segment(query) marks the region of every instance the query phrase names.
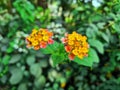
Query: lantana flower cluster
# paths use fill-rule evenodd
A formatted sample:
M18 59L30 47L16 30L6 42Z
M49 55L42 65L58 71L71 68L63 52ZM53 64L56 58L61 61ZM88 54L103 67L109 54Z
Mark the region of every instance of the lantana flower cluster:
M71 34L66 33L64 38L62 38L62 43L64 44L65 50L68 54L68 56L70 60L74 60L74 59L76 56L81 59L82 59L87 56L88 56L89 46L88 42L87 41L87 37L85 36L81 36L83 35L76 33L75 31ZM45 47L49 44L53 44L53 42L54 42L52 38L53 35L54 34L46 29L38 29L40 30L33 29L31 34L30 35L26 37L27 45L27 47L32 47L36 50L39 50L41 48L47 48Z
M64 43L66 52L70 53L69 54L69 58L70 60L74 60L75 56L80 57L78 58L82 59L86 56L88 56L88 50L89 52L88 48L89 50L89 45L86 40L87 40L87 37L86 36L82 36L82 35L75 32L75 31L71 34L65 34L65 36L66 37L62 38L62 42Z
M38 29L40 30L33 29L31 34L27 37L26 38L27 43L27 47L32 47L36 50L40 49L41 48L47 48L45 47L49 44L52 44L54 42L52 38L53 35L54 34L46 29Z

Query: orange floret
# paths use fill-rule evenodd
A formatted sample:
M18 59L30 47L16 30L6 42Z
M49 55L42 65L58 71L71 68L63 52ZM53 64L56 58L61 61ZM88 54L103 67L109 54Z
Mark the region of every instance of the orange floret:
M54 42L52 38L53 34L54 33L50 32L46 29L38 29L40 30L33 29L31 34L27 37L26 38L27 43L27 47L32 47L36 50L39 50L41 48L47 48L45 47L49 44L53 44L53 42Z
M70 60L74 60L75 56L80 57L78 58L82 59L86 56L88 56L88 50L89 52L88 48L89 50L89 45L86 40L87 40L87 37L86 36L82 36L82 35L75 32L71 33L73 34L65 34L65 36L66 37L62 38L62 42L64 43L66 52L70 53L69 54L69 56L68 56Z

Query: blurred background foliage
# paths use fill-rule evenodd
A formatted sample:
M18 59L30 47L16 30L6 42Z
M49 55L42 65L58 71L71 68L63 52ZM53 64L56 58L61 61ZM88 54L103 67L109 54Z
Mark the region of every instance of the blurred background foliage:
M119 90L120 88L120 0L0 0L0 90ZM66 63L61 64L53 68L51 65L51 61L48 55L44 55L39 51L35 51L32 49L27 49L25 42L25 37L30 33L33 28L47 28L55 33L54 39L60 42L60 38L64 35L65 32L69 32L76 31L88 37L88 41L90 45L97 53L100 60L100 64L96 64L91 68L86 67L78 65L74 62Z

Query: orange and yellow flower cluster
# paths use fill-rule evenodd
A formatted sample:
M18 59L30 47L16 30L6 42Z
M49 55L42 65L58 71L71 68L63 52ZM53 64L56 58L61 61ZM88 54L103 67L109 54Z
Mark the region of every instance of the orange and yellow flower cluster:
M46 29L38 29L40 30L33 29L31 34L27 37L26 38L27 43L27 47L32 47L36 50L40 49L41 48L47 48L45 47L49 44L52 44L54 42L52 38L53 34L54 33L50 32Z
M74 60L75 56L80 57L78 58L82 59L86 56L88 56L88 50L89 52L88 48L89 50L89 44L86 42L87 38L86 36L82 36L82 35L75 32L75 31L71 34L65 34L65 38L62 38L62 42L64 43L66 52L70 53L69 54L69 58L70 60Z

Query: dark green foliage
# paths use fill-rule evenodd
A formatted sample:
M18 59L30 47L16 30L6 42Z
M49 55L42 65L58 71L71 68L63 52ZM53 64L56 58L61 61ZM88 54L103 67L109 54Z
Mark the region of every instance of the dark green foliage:
M93 1L98 1L96 0L89 0L88 2L84 2L88 0L46 0L49 7L48 9L44 9L37 4L37 0L1 0L0 3L0 90L119 90L120 86L120 0L98 0L101 6L95 7ZM51 45L48 46L47 49L36 51L26 48L25 37L30 33L33 28L47 28L55 33L54 39L59 42L61 41L59 40L63 35L63 30L69 33L75 31L82 34L87 36L91 51L88 57L84 58L87 62L88 59L92 63L86 63L87 66L92 65L92 67L87 67L77 64L72 61L68 62L67 59L68 59L67 55L63 55L64 50L63 44L58 44L56 41L53 46ZM62 63L61 62L64 58L66 61ZM78 62L78 59L76 57L75 62ZM81 60L79 63L86 62ZM60 64L56 66L57 63L61 63ZM52 53L51 57L49 55ZM54 65L56 67L51 67ZM52 61L53 58L54 64ZM65 86L63 87L63 83Z

